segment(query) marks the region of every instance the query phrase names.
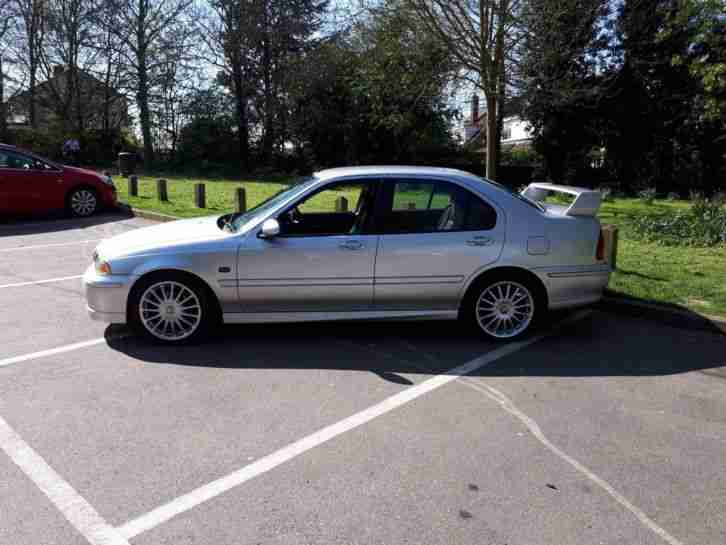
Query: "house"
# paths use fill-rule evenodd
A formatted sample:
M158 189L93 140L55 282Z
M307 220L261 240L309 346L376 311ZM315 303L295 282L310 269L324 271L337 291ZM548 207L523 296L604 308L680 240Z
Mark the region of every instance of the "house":
M521 109L521 104L515 99L506 104L501 137L502 148L525 147L530 147L533 139L533 135L527 123L518 113ZM465 145L476 145L484 154L486 149L485 141L487 112L480 113L478 95L472 96L470 115L464 122L464 139Z
M108 87L93 75L83 70L76 70L74 78L71 71L62 66L55 66L53 76L35 86L36 119L35 128L40 131L49 132L53 130L115 130L129 126L128 104L126 98L116 90ZM8 128L21 130L30 128L29 106L31 93L28 89L9 98L5 104ZM81 91L78 95L74 92L75 87Z

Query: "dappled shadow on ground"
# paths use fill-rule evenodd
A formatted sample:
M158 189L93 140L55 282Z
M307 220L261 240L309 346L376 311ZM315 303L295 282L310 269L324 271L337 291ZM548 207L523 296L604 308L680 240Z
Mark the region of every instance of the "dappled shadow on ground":
M0 237L7 236L19 236L50 233L86 228L112 223L127 219L133 218L133 214L122 208L117 210L105 212L86 218L69 218L64 212L54 212L41 215L12 218L3 218L0 222Z
M719 335L726 335L726 321L721 321L696 312L684 306L666 302L657 302L635 297L608 289L606 293L606 298L599 304L600 308L627 316L647 318L653 319L667 325L707 331Z
M135 359L154 364L182 365L244 370L253 368L350 370L375 373L383 379L401 384L410 384L412 376L457 373L456 368L499 348L498 344L481 340L456 322L364 322L356 323L226 326L216 338L200 345L172 348L155 345L136 336L122 335L113 326L106 331L110 347ZM726 364L726 337L673 328L649 321L600 312L595 313L567 325L536 343L474 371L475 376L642 376L669 375L704 369L719 375Z

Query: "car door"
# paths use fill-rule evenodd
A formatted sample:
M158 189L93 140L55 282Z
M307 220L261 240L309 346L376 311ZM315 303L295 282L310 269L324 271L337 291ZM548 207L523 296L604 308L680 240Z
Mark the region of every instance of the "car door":
M393 179L384 181L383 203L379 209L378 229L381 236L376 260L374 298L376 310L456 310L461 290L466 280L477 271L498 259L504 243L504 218L495 207L473 192L450 181L421 179Z
M63 207L62 184L61 172L51 167L45 163L30 156L10 150L0 150L0 194L4 195L0 204L7 213L26 213L37 212Z
M238 293L241 310L245 312L346 312L372 309L374 264L379 237L369 232L377 184L375 180L356 180L329 184L312 194L304 197L276 216L282 229L279 235L269 239L262 239L253 234L240 250L238 266Z

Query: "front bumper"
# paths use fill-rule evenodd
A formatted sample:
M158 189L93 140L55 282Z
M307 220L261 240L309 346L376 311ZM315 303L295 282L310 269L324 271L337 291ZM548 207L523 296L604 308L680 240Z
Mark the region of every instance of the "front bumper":
M92 264L86 271L83 277L83 282L87 305L87 311L92 319L108 323L122 324L126 323L126 311L128 295L134 277L121 275L100 275L96 273L95 268Z

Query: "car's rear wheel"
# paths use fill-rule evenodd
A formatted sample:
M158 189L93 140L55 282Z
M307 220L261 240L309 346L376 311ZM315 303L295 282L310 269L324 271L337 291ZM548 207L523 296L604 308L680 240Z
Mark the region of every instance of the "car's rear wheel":
M158 277L144 281L133 289L130 302L130 321L136 330L148 338L156 342L173 345L195 342L207 336L213 323L214 309L205 290L182 275L173 275L165 278Z
M526 282L519 279L496 279L483 283L477 287L469 300L470 314L478 330L487 338L498 341L511 341L519 339L528 333L534 324L539 310L536 291Z
M93 215L98 209L98 198L96 192L90 188L81 187L73 190L68 196L67 205L69 212L76 217L87 217Z

